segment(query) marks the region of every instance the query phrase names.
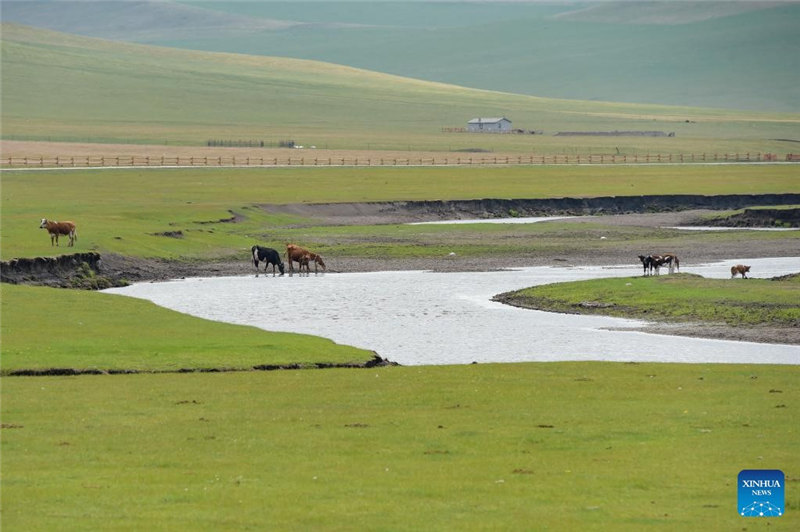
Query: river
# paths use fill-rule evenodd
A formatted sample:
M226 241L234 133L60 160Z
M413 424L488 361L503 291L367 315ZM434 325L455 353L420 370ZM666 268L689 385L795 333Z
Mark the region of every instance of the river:
M595 316L578 316L521 309L490 301L495 294L534 285L597 278L641 275L641 267L620 266L616 267L534 267L495 272L439 273L420 271L322 274L318 275L274 277L270 275L204 278L137 284L105 291L145 299L164 307L211 320L255 326L268 330L310 334L330 338L334 341L376 351L381 357L406 365L458 364L498 362L595 360L641 362L800 364L800 345L764 344L658 335L623 329L641 327L641 321ZM769 277L800 271L800 257L734 260L682 267L682 271L717 278L728 278L731 265L741 262L751 265L754 277Z

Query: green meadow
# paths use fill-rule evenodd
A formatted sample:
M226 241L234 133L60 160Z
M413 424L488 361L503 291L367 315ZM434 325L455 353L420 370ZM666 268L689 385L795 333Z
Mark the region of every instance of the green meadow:
M698 165L694 166L636 166L614 167L538 166L503 168L441 168L153 169L6 171L2 172L2 226L0 232L3 259L59 254L61 249L51 247L46 234L38 228L39 219L74 220L78 225L77 251L111 252L135 256L177 259L206 259L242 255L255 243L283 244L287 239L313 243L336 255L359 255L366 244L376 253L436 253L435 242L470 252L463 239L475 229L412 226L322 227L315 221L271 213L261 205L291 203L389 201L440 199L519 198L630 196L646 194L736 194L797 193L800 189L796 167L789 165L728 166ZM548 240L534 241L537 234L547 235L555 227L575 237L553 245L574 245L584 225L577 226L482 227L479 231L530 235L528 241L514 245L514 240L498 239L492 245L511 245L505 252L518 253L531 246L547 245ZM795 239L793 234L749 235L690 234L689 239L764 238ZM668 246L679 234L666 228L656 235ZM369 238L372 231L396 241L388 248ZM619 242L602 242L584 238L581 245L604 246ZM637 239L651 238L643 230L627 229ZM163 233L181 231L182 238L167 238ZM471 254L485 252L473 247ZM223 222L236 216L236 223Z
M523 530L796 530L800 524L800 499L795 488L800 458L796 408L799 400L797 366L547 363L200 374L3 378L3 526L10 530L240 530ZM785 516L777 518L741 518L737 512L737 476L740 469L783 469L787 479Z
M562 363L307 370L261 372L250 368L267 365L365 362L373 354L322 339L209 322L171 312L141 301L101 293L1 285L3 526L28 530L233 529L515 530L521 527L565 530L728 529L745 525L790 531L798 526L800 499L787 487L786 516L746 523L736 514L736 475L744 468L778 468L793 482L800 465L794 403L796 366ZM618 241L601 240L609 226L555 221L541 226L322 226L314 220L269 213L261 203L489 197L534 197L679 191L698 193L793 192L798 184L791 166L620 168L537 167L504 169L308 169L19 171L2 172L2 257L55 254L37 223L43 211L64 213L80 221L77 251L94 250L182 260L200 260L236 254L247 265L246 249L255 241L298 239L324 244L327 252L381 257L443 252L447 248L476 256L590 243L594 246L701 245L706 239L763 238L752 233L683 235L670 229L614 228ZM32 377L9 376L13 371L56 368L111 372L135 370L141 374ZM185 238L158 236L158 232L181 230ZM794 246L793 233L770 233ZM73 185L44 194L68 178ZM208 369L241 370L221 373L196 373Z
M2 527L9 530L643 530L797 530L800 524L797 366L697 364L546 363L255 371L262 366L364 363L374 353L306 335L276 333L193 318L139 300L95 292L2 284L0 288ZM218 52L218 35L204 35L213 51L194 51L82 37L4 23L2 29L1 139L102 142L202 146L208 139L287 140L323 148L560 153L786 153L796 150L800 113L567 100L467 88L316 61ZM121 169L4 171L0 175L0 254L3 260L85 252L198 263L241 258L243 271L252 274L249 246L299 241L334 257L535 256L538 251L664 248L702 254L704 243L774 240L799 250L797 233L684 233L671 229L563 221L531 226L327 225L316 219L272 212L267 205L295 203L658 195L800 193L795 165L643 166L464 168ZM746 520L737 515L736 478L741 469L782 469L787 475L785 516ZM656 290L650 298L692 299L704 293L735 300L727 289L684 275L668 279L630 279L631 284ZM796 284L754 280L735 283L744 306L768 310L770 301L796 309ZM490 136L443 133L477 116L509 116L516 126L544 134ZM38 221L44 217L77 222L78 238L75 248L52 248ZM555 137L555 131L664 130L675 137ZM736 35L743 47L764 41L740 19L713 26L723 35ZM308 37L309 50L337 34L346 48L356 27L326 28ZM786 61L758 44L748 77ZM224 3L212 9L262 17L266 3ZM69 368L103 375L16 377L14 372ZM353 3L353 21L375 23L372 3ZM450 6L426 2L424 11L441 25ZM410 21L417 5L391 4L398 21ZM640 58L648 56L621 30L616 38ZM485 19L484 35L506 28L503 19ZM233 52L252 44L239 32L228 40ZM791 29L794 6L785 6L788 14L773 34ZM663 46L664 31L633 31ZM187 46L173 26L159 36ZM394 28L393 36L420 36L419 28ZM486 6L474 5L469 23L481 22ZM279 2L275 14L289 17L295 6ZM509 35L527 32L524 18L518 18ZM330 22L327 3L319 3L317 15ZM287 309L253 298L267 312ZM119 16L95 25L113 29ZM730 79L709 65L712 79ZM774 86L795 88L781 76Z
M800 322L800 275L781 280L759 279L740 280L736 279L708 279L692 274L673 275L604 279L547 285L528 288L502 295L504 301L523 307L572 313L592 313L662 321L721 323L732 325L773 325L796 328Z
M795 2L468 2L238 1L150 2L131 9L123 3L53 2L45 10L30 2L4 1L4 20L119 41L177 47L187 49L316 60L408 77L503 92L579 100L652 103L797 112L796 73L787 66L800 51L797 31L800 9Z
M407 78L323 62L274 57L182 50L87 38L5 23L2 28L2 117L4 139L165 144L204 145L209 139L262 140L274 144L289 139L306 146L335 148L454 151L475 149L526 153L613 154L676 153L775 153L781 155L794 150L800 114L552 99L468 88ZM518 128L544 132L540 135L483 135L442 132L443 127L464 127L470 118L507 115ZM675 137L557 137L558 131L608 131L653 130L675 133Z
M295 334L267 332L259 329L199 319L163 308L146 301L96 292L10 285L3 283L0 287L1 306L2 366L0 374L7 375L21 370L44 371L55 369L108 372L174 372L184 370L244 370L266 365L278 366L293 365L312 367L316 364L360 364L372 359L372 352L339 345L327 339ZM42 313L51 316L61 316L43 330Z

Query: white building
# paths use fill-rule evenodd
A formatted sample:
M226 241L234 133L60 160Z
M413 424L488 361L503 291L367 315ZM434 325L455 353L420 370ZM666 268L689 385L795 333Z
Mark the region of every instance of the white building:
M467 131L470 132L493 133L507 133L511 132L511 121L504 117L500 118L474 118L468 121L467 126Z

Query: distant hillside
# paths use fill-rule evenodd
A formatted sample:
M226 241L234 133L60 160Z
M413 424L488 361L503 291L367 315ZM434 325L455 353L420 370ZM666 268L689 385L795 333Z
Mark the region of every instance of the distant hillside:
M609 1L575 6L575 8L559 13L555 17L564 20L629 24L647 24L666 25L685 24L732 16L759 10L785 6L788 1L738 0L683 0L679 3L663 1Z
M317 2L187 1L66 1L51 2L3 0L2 20L103 38L192 49L318 60L404 76L477 88L557 98L794 112L800 110L800 31L800 2L737 2L731 1L661 2L368 2L334 1Z
M553 136L558 131L675 131L676 137L623 142L662 152L696 151L702 149L749 151L784 151L772 139L800 138L800 114L784 115L626 104L557 100L471 89L372 72L334 64L282 58L191 51L101 40L15 25L2 24L2 86L0 102L3 138L73 141L201 144L211 139L263 139L276 142L285 139L327 147L457 149L475 148L526 151L537 149L552 151L547 142L574 150L580 141ZM517 128L541 131L545 135L476 135L444 133L443 127L464 127L471 117L507 116ZM580 140L585 145L614 146L618 152L621 140ZM726 143L714 148L707 147L721 139Z

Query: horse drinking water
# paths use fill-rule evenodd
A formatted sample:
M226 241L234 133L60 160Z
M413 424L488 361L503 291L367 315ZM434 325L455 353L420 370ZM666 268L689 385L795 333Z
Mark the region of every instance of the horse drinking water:
M43 218L40 224L40 228L46 228L51 238L51 246L58 246L58 240L60 235L64 235L69 237L69 246L73 246L75 240L77 240L76 226L74 222L70 221L60 222L48 220Z

